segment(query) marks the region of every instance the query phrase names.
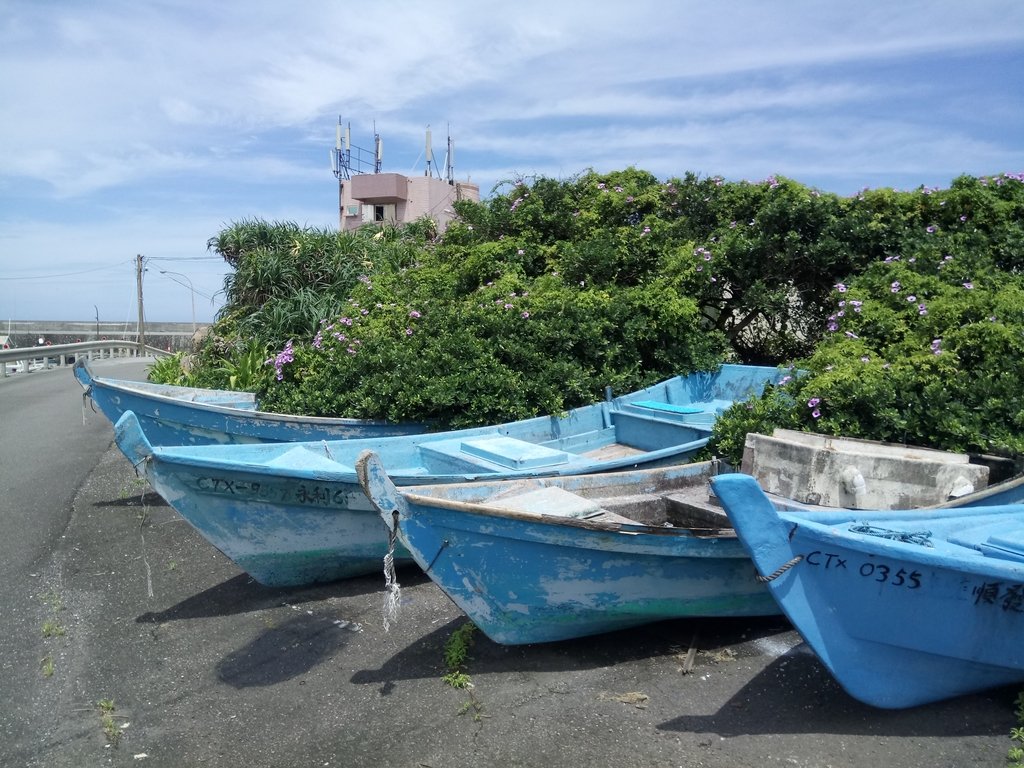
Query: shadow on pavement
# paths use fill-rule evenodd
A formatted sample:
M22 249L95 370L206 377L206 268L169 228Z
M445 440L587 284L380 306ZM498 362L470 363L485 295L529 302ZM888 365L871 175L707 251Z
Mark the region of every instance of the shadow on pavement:
M347 644L353 633L352 625L322 616L300 614L279 626L268 629L245 646L230 654L217 664L217 675L220 680L236 689L274 685L306 673L316 666L326 661Z
M830 734L914 737L948 737L1008 733L1012 724L1012 704L1017 689L1013 687L974 696L903 710L883 710L860 703L844 691L806 645L801 644L771 662L713 714L681 716L657 725L659 731L698 733L714 733L724 737L758 734ZM955 730L950 729L951 720L957 723Z
M383 594L384 581L382 576L375 574L307 587L280 588L268 587L255 582L247 573L240 574L189 597L162 611L143 613L136 617L136 623L161 623L170 621L229 616L267 609L284 604L297 605L318 601L333 597L351 597L379 593ZM410 566L399 571L403 585L413 586L430 581L419 569Z

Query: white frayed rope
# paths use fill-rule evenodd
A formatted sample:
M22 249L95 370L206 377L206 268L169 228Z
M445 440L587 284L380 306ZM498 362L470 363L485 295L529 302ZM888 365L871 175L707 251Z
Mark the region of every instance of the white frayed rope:
M389 631L391 623L397 621L400 605L401 589L397 580L394 562L394 551L398 525L398 515L396 511L393 515L393 520L388 539L388 550L384 558L385 594L383 609L383 624L385 631Z

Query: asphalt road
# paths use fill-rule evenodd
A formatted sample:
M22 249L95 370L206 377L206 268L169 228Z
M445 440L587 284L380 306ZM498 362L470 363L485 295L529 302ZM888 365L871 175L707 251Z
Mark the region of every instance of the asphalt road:
M307 589L269 589L253 583L139 482L129 462L111 445L112 427L99 413L82 415L80 389L69 371L53 371L0 381L0 575L0 767L56 768L87 766L431 766L646 766L891 768L1005 766L1016 690L1004 689L905 711L880 711L858 704L841 690L783 620L678 621L576 641L503 648L478 635L465 669L474 687L460 691L443 684L445 643L466 618L415 568L400 570L404 601L398 622L385 633L381 620L383 577L370 576ZM141 375L141 366L122 365L98 368L99 374L128 379ZM680 672L690 644L698 648L692 673ZM111 709L105 726L101 700Z

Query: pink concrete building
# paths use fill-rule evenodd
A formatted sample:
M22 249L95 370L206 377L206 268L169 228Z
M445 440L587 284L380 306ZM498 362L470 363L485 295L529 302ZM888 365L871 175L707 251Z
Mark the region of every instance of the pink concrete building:
M453 202L464 199L480 201L479 186L468 182L451 182L431 176L409 177L395 173L366 173L353 175L340 184L340 222L342 230L351 230L368 223L399 225L412 222L426 215L438 224L438 231L443 231L454 216Z

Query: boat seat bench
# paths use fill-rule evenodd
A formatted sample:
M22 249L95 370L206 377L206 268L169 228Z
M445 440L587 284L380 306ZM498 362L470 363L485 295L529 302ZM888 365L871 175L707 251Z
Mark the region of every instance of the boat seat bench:
M632 523L636 521L604 508L596 501L585 498L556 486L548 486L520 494L487 500L483 503L505 510L560 517L606 522Z
M446 461L453 466L463 467L465 471L484 469L491 472L502 469L521 470L537 469L567 464L571 457L567 452L506 436L485 436L481 437L431 442L420 445L419 449L424 456Z

